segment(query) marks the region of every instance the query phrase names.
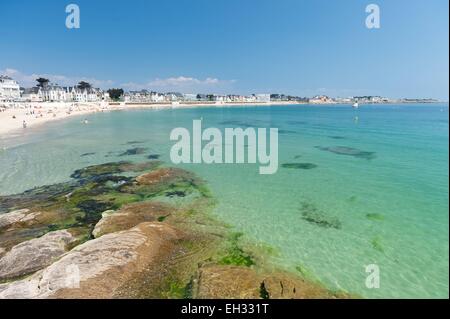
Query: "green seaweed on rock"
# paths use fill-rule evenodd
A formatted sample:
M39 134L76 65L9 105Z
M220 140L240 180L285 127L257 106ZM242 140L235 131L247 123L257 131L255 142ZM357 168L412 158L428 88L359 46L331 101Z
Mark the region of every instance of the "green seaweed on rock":
M218 263L222 265L227 265L244 266L249 267L255 264L253 257L242 249L239 244L240 238L244 235L240 232L230 233L228 246L226 250L225 255L220 259Z

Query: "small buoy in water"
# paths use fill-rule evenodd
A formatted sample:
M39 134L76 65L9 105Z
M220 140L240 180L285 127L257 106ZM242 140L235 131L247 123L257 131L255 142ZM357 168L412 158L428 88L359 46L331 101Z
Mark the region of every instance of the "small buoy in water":
M83 124L88 124L89 123L87 119L84 119Z

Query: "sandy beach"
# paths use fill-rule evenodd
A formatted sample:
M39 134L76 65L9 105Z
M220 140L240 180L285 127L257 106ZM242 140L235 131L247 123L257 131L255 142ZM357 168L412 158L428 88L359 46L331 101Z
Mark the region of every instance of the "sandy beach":
M115 103L103 103L99 102L85 103L42 102L33 102L29 103L16 103L14 107L4 110L0 110L0 138L37 125L41 125L50 121L61 120L73 116L87 115L92 113L119 110L142 109L180 108L199 107L218 107L239 106L246 105L250 106L259 105L276 105L297 104L294 102L261 103L223 103L219 104L211 103L189 103L171 104L167 103L163 104ZM24 122L26 126L24 129Z
M0 111L0 136L3 137L8 134L13 133L38 125L43 124L50 121L59 120L73 116L93 113L103 111L109 108L106 104L102 106L100 103L28 103L16 103L15 107Z

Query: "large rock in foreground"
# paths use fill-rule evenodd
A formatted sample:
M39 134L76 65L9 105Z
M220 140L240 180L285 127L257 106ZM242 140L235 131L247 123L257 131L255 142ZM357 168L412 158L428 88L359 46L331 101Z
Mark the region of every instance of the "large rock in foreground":
M44 268L48 266L67 251L69 245L76 240L68 230L61 230L48 233L42 237L26 241L15 246L0 259L0 279L10 279L28 274Z
M99 238L87 242L73 249L52 265L30 277L26 279L7 284L0 285L0 298L113 298L116 292L120 289L136 274L144 270L152 268L152 264L157 264L166 256L171 254L176 246L176 241L181 238L180 232L169 226L161 223L143 223L131 229L115 233L107 234Z
M215 265L211 266L202 267L199 274L197 292L197 298L216 299L301 299L347 297L343 295L338 296L331 293L326 289L316 284L303 280L299 277L280 272L271 273L263 272L259 272L252 268L237 266L219 266Z

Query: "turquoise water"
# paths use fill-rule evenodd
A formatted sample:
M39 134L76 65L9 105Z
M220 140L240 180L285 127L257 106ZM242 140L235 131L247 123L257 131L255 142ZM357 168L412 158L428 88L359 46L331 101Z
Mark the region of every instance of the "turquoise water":
M206 179L219 202L213 213L246 234L246 238L270 247L275 251L273 262L293 271L299 266L331 288L338 288L367 297L412 297L441 298L449 296L449 223L448 216L449 140L448 105L373 105L354 110L349 106L291 106L202 108L167 110L148 110L120 111L90 115L88 125L80 124L82 118L74 118L26 130L16 136L0 138L0 164L0 194L13 194L36 186L66 181L74 170L89 165L121 160L145 161L148 154L160 154L162 160L169 163L170 142L169 133L175 127L192 128L192 120L202 118L204 127L279 127L279 171L273 175L258 175L258 164L232 165L183 165ZM380 289L367 289L365 265L376 264L380 269ZM307 220L304 214L307 209L337 227L327 227ZM145 154L130 156L118 156L124 151L134 147L149 147ZM293 169L280 167L284 163L310 163L317 166L310 169ZM138 144L126 144L131 141L143 142Z

